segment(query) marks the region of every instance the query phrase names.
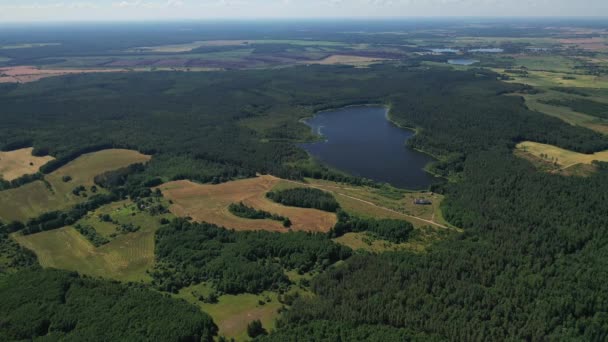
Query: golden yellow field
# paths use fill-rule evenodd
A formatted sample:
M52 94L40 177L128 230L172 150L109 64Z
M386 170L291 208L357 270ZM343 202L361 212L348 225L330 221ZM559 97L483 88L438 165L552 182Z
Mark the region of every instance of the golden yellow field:
M84 202L86 198L72 194L72 190L77 186L82 185L87 188L88 195L90 195L90 186L94 185L94 177L105 172L118 169L136 163L147 162L151 157L132 150L116 149L110 149L83 155L45 177L45 181L36 181L14 189L0 191L0 219L6 221L24 221L28 219L50 211L67 209L77 203ZM62 180L63 176L69 176L73 179L67 183Z
M561 167L562 170L578 164L591 164L594 160L601 161L608 161L608 151L604 151L591 154L584 154L567 150L551 145L527 141L521 143L516 146L518 150L529 154L555 164Z
M39 168L54 158L50 156L37 157L32 155L33 147L6 152L0 152L0 177L8 181L16 179L24 175L38 173Z
M212 223L221 226L238 230L264 230L286 232L281 222L270 220L251 220L238 217L229 212L228 206L233 203L242 202L251 207L289 218L292 223L291 230L327 232L334 226L337 220L335 214L313 209L287 207L268 200L265 196L281 179L267 175L255 178L240 180L217 185L207 185L199 184L188 181L177 181L164 184L159 187L165 197L173 202L170 208L171 212L178 216L185 217L191 217L196 221Z

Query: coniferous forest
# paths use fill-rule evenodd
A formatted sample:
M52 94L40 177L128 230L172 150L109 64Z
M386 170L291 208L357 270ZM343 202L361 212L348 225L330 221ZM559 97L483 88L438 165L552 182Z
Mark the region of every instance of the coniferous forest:
M162 73L75 75L0 89L0 106L3 114L0 141L5 150L18 145L33 146L36 154L56 156L56 161L40 171L45 173L83 153L105 146L130 148L154 155L148 166L101 177L114 196L145 195L151 185L170 180L189 179L206 184L267 173L290 179L309 177L357 183L367 182L310 162L297 143L311 139L309 129L298 120L317 110L367 102L390 104L390 119L401 125L418 128L417 135L407 143L438 158L429 168L450 180L434 186L432 190L445 196L442 209L446 219L463 231L435 244L425 252L356 253L329 240L332 235L365 229L400 243L409 237L397 234L396 227L412 228L398 221L373 221L344 216L330 234L238 232L212 225L179 219L163 225L156 235L156 265L151 274L155 290L172 292L205 280L224 293L235 294L285 289L290 283L283 270L319 273L311 282L312 296L302 296L284 311L274 332L259 341L295 341L299 335L314 340L438 340L459 341L528 340L576 340L599 341L608 339L608 172L601 170L588 177L569 177L539 172L530 162L513 156L512 149L521 141L530 140L584 153L608 150L608 137L528 109L519 95L530 90L528 86L501 82L496 74L487 70L454 71L428 68L415 63L356 68L340 66L303 66L286 69L212 72L202 74ZM33 265L31 257L9 241L6 231L23 230L24 234L57 228L89 207L86 203L67 213L52 213L23 226L5 225L1 252L16 260L0 279L0 338L9 340L42 337L84 340L94 335L105 338L207 340L217 332L210 318L195 308L144 287L107 282L60 271L16 271ZM339 212L334 199L325 195L321 202L307 201L307 195L287 191L268 196L279 202Z

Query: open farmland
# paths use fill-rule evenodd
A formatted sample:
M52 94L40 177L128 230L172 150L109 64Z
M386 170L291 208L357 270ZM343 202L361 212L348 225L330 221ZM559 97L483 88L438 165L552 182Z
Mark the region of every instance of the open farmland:
M343 55L332 55L328 57L318 61L308 62L307 63L315 64L328 65L344 65L363 66L367 66L371 64L382 62L388 59L383 58L369 57L360 56Z
M592 154L584 154L560 148L555 146L533 142L527 141L517 145L517 150L535 157L552 164L556 166L558 170L565 170L580 165L591 165L593 161L597 161L608 162L608 151L603 151Z
M16 66L12 67L0 68L0 83L23 83L34 82L44 78L74 74L95 73L126 72L129 70L116 68L110 69L43 69L32 66Z
M327 232L337 223L335 214L312 209L288 207L272 202L264 196L281 180L272 176L263 176L255 178L235 181L217 185L204 185L186 181L178 181L167 183L159 187L167 199L173 201L170 209L175 215L183 217L191 217L197 221L206 222L238 230L257 230L261 229L273 231L287 231L281 223L273 220L253 220L236 217L228 211L228 206L233 203L241 202L254 208L287 217L292 221L291 230Z
M25 236L18 234L13 234L14 239L23 246L33 251L38 257L41 266L75 271L84 274L123 281L146 281L150 279L146 272L154 265L154 239L155 233L160 227L159 219L168 215L158 216L152 216L147 213L137 209L136 205L128 201L122 201L103 206L77 222L77 224L92 226L100 235L111 239L108 243L96 248L72 226ZM141 228L134 233L116 234L118 230L117 224L132 224ZM101 214L108 214L114 222L103 222L97 217Z
M9 181L19 178L21 176L38 172L39 168L54 158L50 156L37 157L32 155L33 148L25 148L6 152L0 152L0 178Z
M101 151L82 155L64 166L46 176L44 180L35 181L14 189L5 190L0 192L0 203L4 203L0 208L0 219L7 221L24 221L50 211L66 209L77 203L84 202L86 198L74 195L71 191L78 186L84 186L90 195L90 188L94 183L94 177L105 172L118 169L132 164L147 162L151 157L132 150L116 149L109 149ZM72 179L67 182L63 181L64 176L68 176Z

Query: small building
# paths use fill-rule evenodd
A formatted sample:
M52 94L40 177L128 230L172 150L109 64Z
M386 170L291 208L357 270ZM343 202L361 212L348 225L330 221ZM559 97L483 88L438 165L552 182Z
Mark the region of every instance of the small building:
M414 202L415 205L431 205L432 203L432 201L427 199L417 198L419 199L415 199Z

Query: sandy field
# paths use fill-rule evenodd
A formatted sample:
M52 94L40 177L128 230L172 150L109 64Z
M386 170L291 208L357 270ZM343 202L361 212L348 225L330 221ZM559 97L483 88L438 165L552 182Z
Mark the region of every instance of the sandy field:
M263 230L284 232L288 231L281 222L270 220L251 220L238 217L229 212L228 207L231 203L242 202L251 207L290 218L292 225L291 229L298 231L327 232L334 226L337 220L335 214L313 209L289 207L272 202L264 195L282 180L272 176L263 176L255 178L235 181L217 185L204 185L184 180L171 182L164 184L159 187L166 198L174 202L170 207L171 212L178 216L185 217L192 217L195 221L212 223L221 226L238 230Z
M4 180L11 181L24 175L38 173L39 168L54 158L50 156L37 157L32 155L33 148L24 148L22 149L6 152L0 152L0 175Z

